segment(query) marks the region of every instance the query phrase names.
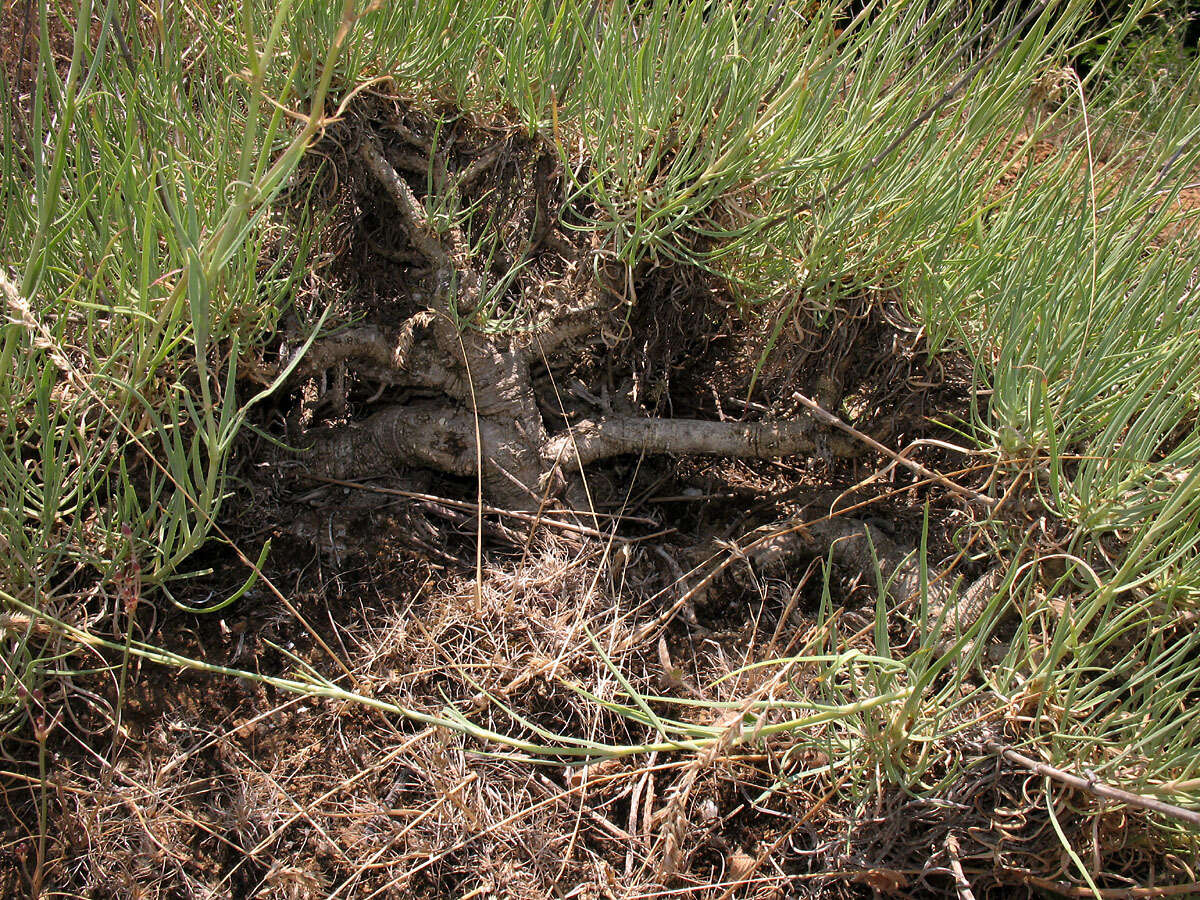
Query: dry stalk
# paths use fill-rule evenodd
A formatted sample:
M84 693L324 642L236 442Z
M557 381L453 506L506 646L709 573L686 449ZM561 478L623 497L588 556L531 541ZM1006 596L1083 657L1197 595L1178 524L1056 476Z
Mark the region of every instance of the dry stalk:
M740 709L725 717L720 738L695 756L684 771L667 804L660 814L662 822L657 843L658 854L655 881L664 882L678 873L683 859L683 844L689 829L688 803L698 777L726 755L741 739L745 709Z
M965 874L959 857L960 851L957 839L951 834L946 840L946 848L951 870L954 876L957 900L975 900L971 885Z
M991 507L997 504L996 499L969 488L959 485L943 475L927 468L888 447L829 412L814 401L799 392L794 392L793 397L810 411L814 417L825 424L836 428L850 435L875 450L893 459L895 463L902 465L924 478L934 481L947 488L960 497Z
M993 740L984 743L988 750L1036 774L1048 777L1076 790L1083 791L1097 797L1112 800L1137 808L1153 812L1188 823L1194 827L1200 828L1200 811L1188 809L1110 786L1093 778L1083 778L1025 756Z

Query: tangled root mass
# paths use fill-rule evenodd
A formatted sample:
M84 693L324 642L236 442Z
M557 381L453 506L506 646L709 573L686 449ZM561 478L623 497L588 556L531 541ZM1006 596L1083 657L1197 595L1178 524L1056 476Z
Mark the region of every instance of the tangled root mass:
M406 401L381 404L364 417L336 426L307 429L301 437L310 471L342 479L403 465L419 465L457 476L481 476L484 493L493 504L514 509L535 509L557 500L583 505L582 468L603 459L630 453L712 454L737 458L765 458L811 454L819 447L836 455L854 455L855 449L808 417L776 421L741 422L655 417L637 403L617 413L606 402L552 431L542 410L564 408L554 385L538 385L533 370L586 344L604 340L605 324L620 312L628 272L583 231L564 224L564 180L551 150L532 144L515 153L515 137L501 138L454 172L448 154L398 114L383 122L356 128L349 154L361 184L393 228L388 257L405 264L412 312L402 322L361 324L314 341L295 368L294 377L312 379L332 371L384 387L409 389ZM455 214L479 196L493 199L492 213L483 229L470 225L482 217ZM528 327L488 331L500 308L521 311ZM514 198L502 208L494 199L501 194ZM518 181L517 190L500 191L505 182Z

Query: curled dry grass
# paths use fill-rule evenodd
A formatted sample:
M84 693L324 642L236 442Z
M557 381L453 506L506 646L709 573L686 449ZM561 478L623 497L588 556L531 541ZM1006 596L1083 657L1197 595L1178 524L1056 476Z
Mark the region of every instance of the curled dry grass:
M942 741L923 777L943 780L934 793L904 791L884 780L889 729L903 705L746 742L756 700L820 701L833 673L814 670L815 649L832 638L843 654L879 651L870 628L840 617L797 619L792 662L745 669L771 658L769 605L737 637L675 634L654 647L633 640L662 581L637 553L618 561L593 541L543 540L522 560L488 566L478 594L473 576L440 574L415 561L378 563L311 587L305 606L357 603L361 615L339 618L330 640L345 653L361 694L434 714L452 700L481 727L537 741L548 731L605 745L635 745L660 739L654 729L604 705L643 697L662 720L673 718L717 738L697 750L541 760L443 728L384 718L355 702L287 695L267 683L215 685L210 674L185 672L169 679L145 669L127 703L121 752L80 753L68 747L82 736L76 725L53 738L63 762L55 768L45 876L51 883L68 879L93 896L440 896L476 890L484 895L549 898L564 887L616 896L857 896L870 888L886 893L947 890L953 861L978 892L1053 886L1063 861L1050 808L1071 844L1129 872L1160 863L1152 831L1126 809L1096 810L1088 819L1071 812L1080 799L1028 771L1006 764L982 745L1019 724L1020 711L961 685L960 701L943 724L957 735ZM196 635L211 654L235 652L247 640L264 671L276 664L260 640L215 628ZM373 592L386 566L412 587L387 598ZM868 672L850 667L839 675L873 694ZM28 843L11 851L28 866L34 857ZM37 785L9 781L10 800Z

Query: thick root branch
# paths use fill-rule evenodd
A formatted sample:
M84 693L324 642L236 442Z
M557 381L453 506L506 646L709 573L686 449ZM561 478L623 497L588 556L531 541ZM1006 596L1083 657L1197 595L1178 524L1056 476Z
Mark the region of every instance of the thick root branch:
M321 448L315 456L324 473L338 478L382 470L399 463L426 465L454 475L467 476L479 473L477 459L482 457L484 483L494 500L525 508L562 487L562 473L616 455L642 452L721 455L736 458L767 458L809 453L815 448L810 422L728 423L687 420L615 418L583 423L547 439L539 417L512 417L510 404L495 414L474 414L442 407L403 406L384 409L360 424L312 432Z
M406 182L401 178L376 145L370 141L364 141L359 147L359 155L369 171L385 188L398 209L410 240L415 248L436 265L447 268L453 267L449 257L430 225L421 205Z
M511 424L445 407L411 405L385 408L359 424L309 431L313 473L338 478L348 478L388 471L398 465L420 465L465 478L479 474L478 462L482 458L484 490L501 506L518 509L535 508L541 495L547 491L547 472L537 452L531 453L527 439Z
M414 342L414 333L421 324L410 319L397 337L391 338L382 330L373 326L356 327L339 332L314 342L295 371L297 375L314 375L344 362L353 361L356 369L365 376L382 380L393 374L410 368L410 355ZM421 314L413 319L425 319L429 314Z
M815 425L810 420L746 423L720 422L686 419L645 419L630 417L614 417L595 422L587 421L554 438L550 447L549 458L562 460L564 466L573 467L624 454L646 452L729 456L733 458L773 458L814 453L818 447L814 434ZM829 449L836 455L850 457L857 455L857 448L843 441L830 441Z
M470 390L460 366L446 366L446 354L439 352L440 342L425 340L440 329L433 313L425 312L411 317L394 336L372 325L352 328L314 342L294 371L293 378L313 377L347 363L361 376L383 385L434 389L458 400L469 400Z
M396 406L384 409L362 422L337 428L314 429L306 435L313 441L311 469L318 474L339 478L344 478L388 470L397 465L413 464L427 466L450 474L468 476L476 471L473 422L470 417L459 412L439 407Z

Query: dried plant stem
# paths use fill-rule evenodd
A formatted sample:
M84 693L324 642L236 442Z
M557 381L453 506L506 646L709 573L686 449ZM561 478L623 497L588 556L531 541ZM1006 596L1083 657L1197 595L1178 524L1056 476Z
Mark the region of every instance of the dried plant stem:
M1011 762L1037 774L1053 779L1074 789L1083 791L1098 797L1108 799L1183 821L1200 829L1200 812L1166 803L1159 800L1112 787L1096 780L1080 777L1027 757L995 741L987 741L984 747Z
M959 849L957 839L951 835L946 842L946 848L949 859L950 868L954 875L957 900L975 900L971 885L965 874L959 858Z
M826 410L814 401L799 392L794 392L793 397L809 410L819 421L836 428L850 435L923 477L935 481L962 497L982 504L989 507L996 505L996 499L969 488L961 486L942 475L911 460L850 425Z
M610 534L580 524L525 512L443 497L437 495L381 486L305 473L305 478L321 483L385 495L402 497L441 505L456 509L506 517L533 524L559 529L564 531L621 543L639 543L664 534L667 530L659 530L650 535L633 538ZM622 515L622 520L654 524L652 520ZM608 515L598 512L599 517Z

